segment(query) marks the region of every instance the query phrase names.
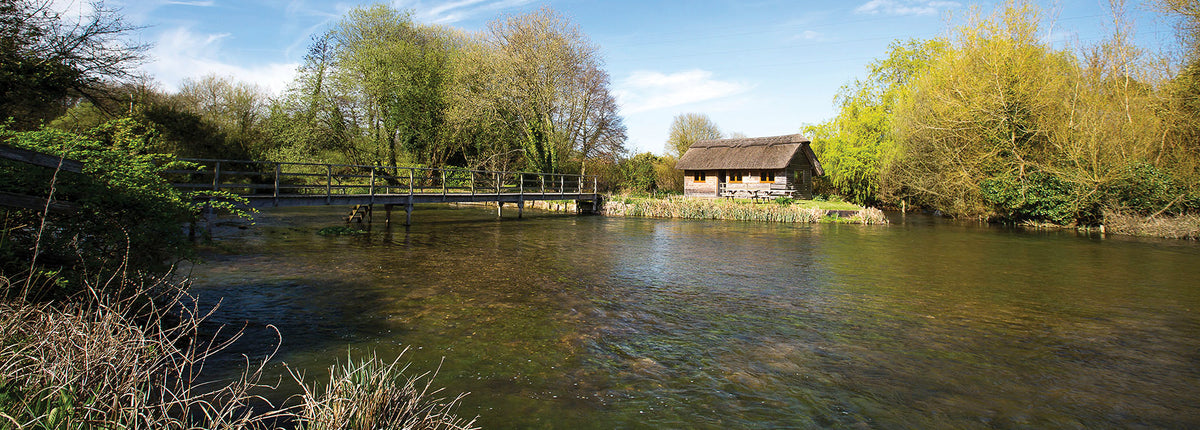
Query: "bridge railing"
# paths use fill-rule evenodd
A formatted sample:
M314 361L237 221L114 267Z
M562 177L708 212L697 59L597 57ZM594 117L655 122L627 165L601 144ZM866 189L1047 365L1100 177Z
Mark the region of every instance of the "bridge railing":
M176 187L194 190L218 190L245 196L319 196L380 195L419 195L441 194L445 195L526 194L548 195L593 194L598 192L598 177L587 175L477 170L452 168L401 167L311 163L200 159L184 159L199 166L198 170L172 170L165 172Z

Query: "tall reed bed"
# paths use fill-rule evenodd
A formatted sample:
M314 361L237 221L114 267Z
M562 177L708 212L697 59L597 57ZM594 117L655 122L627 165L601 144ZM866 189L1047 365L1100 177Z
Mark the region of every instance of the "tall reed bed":
M1107 211L1104 214L1104 227L1106 232L1139 236L1158 237L1178 239L1190 239L1195 240L1200 239L1200 216L1194 215L1165 216L1159 215L1147 217L1139 215Z
M745 200L689 198L681 197L659 198L639 198L619 196L614 196L606 200L604 210L606 215L640 217L759 221L795 223L814 223L833 219L825 209L802 206L797 204L772 202L754 203ZM853 217L841 218L841 222L869 224L882 224L888 221L879 209L869 208L858 211Z

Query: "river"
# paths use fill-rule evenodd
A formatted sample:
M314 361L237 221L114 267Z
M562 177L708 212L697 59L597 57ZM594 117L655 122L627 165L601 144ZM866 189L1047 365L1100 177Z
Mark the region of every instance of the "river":
M892 214L892 225L790 224L575 216L529 211L518 221L510 211L498 221L494 208L418 206L412 227L375 225L367 235L320 236L318 228L342 225L333 207L264 211L256 227L218 230L215 248L189 271L202 303L221 301L210 321L246 329L247 336L229 351L260 356L274 349L273 324L283 337L267 378L286 374L284 365L319 377L338 359L374 352L389 361L403 350L414 371L440 370L435 382L449 393L469 392L458 412L489 428L1200 428L1200 246L1193 242L1082 235L1072 231L1031 231Z

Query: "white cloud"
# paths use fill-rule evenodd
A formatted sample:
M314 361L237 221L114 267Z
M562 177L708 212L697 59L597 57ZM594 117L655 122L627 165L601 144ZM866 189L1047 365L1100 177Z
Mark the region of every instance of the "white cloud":
M666 74L655 71L635 71L617 85L614 93L621 105L622 114L626 115L720 99L744 93L750 90L752 86L744 83L714 79L712 72L697 69L678 73Z
M211 34L195 34L187 28L181 27L163 33L149 53L150 62L142 66L142 70L163 84L168 91L176 91L184 79L200 77L211 74L231 77L239 81L254 83L275 94L281 93L293 77L298 63L271 63L256 65L246 65L234 64L223 60L220 55L222 43L231 37L229 33Z
M936 14L941 10L961 7L961 3L953 1L909 0L871 0L855 9L855 13L866 14L907 15L931 15Z
M478 14L493 12L510 8L523 6L533 2L535 0L456 0L427 2L420 0L393 0L393 6L399 9L409 9L414 10L417 21L444 24L448 24L468 19Z
M823 35L817 31L807 30L796 36L794 39L799 40L818 41L823 40Z

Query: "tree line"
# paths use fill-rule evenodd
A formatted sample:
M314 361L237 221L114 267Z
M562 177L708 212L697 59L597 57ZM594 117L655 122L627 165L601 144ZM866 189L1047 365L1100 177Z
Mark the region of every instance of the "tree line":
M805 128L827 173L825 192L841 194L858 203L935 209L954 216L1021 222L1046 222L1064 225L1095 225L1101 223L1106 211L1146 215L1179 214L1200 209L1200 138L1200 8L1192 1L1162 0L1159 8L1176 20L1181 36L1181 56L1173 62L1147 54L1134 45L1121 2L1113 2L1112 34L1100 44L1077 50L1055 49L1042 36L1043 11L1024 1L1010 1L989 14L976 9L949 37L893 43L887 57L871 63L868 76L845 85L837 97L838 115L829 121Z
M7 128L30 131L42 124L73 131L86 131L116 117L129 117L147 125L156 133L154 150L189 157L342 163L369 166L454 166L480 169L588 173L614 163L624 154L625 130L599 52L577 25L550 9L496 19L480 32L466 33L452 28L414 22L411 13L380 4L351 9L327 31L313 38L297 74L284 93L274 98L255 85L220 76L207 76L185 81L176 93L163 92L147 79L135 79L129 72L141 57L145 47L129 46L110 61L118 70L99 70L40 54L44 49L22 49L25 39L59 39L37 34L63 25L48 1L26 0L4 5L6 60L1 77L6 102L0 106L0 118L14 118ZM100 37L79 34L79 39L104 44L131 30L115 12L106 11L93 21L108 24L112 32ZM43 70L18 69L29 63L42 64ZM56 79L30 79L45 70Z

